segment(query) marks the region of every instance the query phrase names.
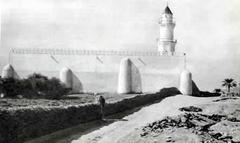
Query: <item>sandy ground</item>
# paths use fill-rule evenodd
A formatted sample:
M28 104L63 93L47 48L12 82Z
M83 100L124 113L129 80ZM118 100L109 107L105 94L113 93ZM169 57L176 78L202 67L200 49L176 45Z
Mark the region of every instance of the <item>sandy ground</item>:
M220 98L216 97L206 98L193 97L184 95L178 95L176 96L167 98L158 103L145 107L138 111L134 113L123 118L123 120L118 121L103 127L92 132L82 136L78 139L71 142L74 143L103 143L126 142L170 142L166 139L162 140L161 135L167 134L164 137L170 138L167 135L175 133L179 136L175 137L181 142L200 142L201 138L195 134L191 134L192 130L180 129L175 130L169 129L171 130L166 129L164 133L154 136L144 137L144 138L140 136L140 132L142 127L146 125L155 121L160 120L167 116L175 116L183 113L178 109L181 107L190 106L192 105L197 106L210 105L214 102L212 101ZM215 111L207 109L203 109L209 113ZM112 119L106 119L106 123L107 122ZM215 106L211 107L215 109Z

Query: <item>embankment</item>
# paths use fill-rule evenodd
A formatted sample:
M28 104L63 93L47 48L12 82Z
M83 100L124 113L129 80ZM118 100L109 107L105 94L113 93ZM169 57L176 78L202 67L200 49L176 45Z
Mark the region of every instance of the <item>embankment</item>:
M18 143L37 137L51 133L56 131L74 126L79 124L84 123L95 120L100 119L100 110L99 105L95 104L84 104L80 105L68 106L46 107L37 107L29 106L22 108L16 108L0 109L0 142L9 143ZM160 92L153 94L149 94L137 95L130 98L126 98L118 101L110 102L107 101L107 104L105 108L105 115L108 115L128 110L140 106L153 103L161 100L167 97L175 95L181 93L175 88L163 88Z

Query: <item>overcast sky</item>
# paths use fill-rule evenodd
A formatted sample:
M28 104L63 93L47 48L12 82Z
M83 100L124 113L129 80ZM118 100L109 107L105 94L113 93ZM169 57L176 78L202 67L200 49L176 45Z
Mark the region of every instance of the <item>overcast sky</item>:
M159 28L158 21L162 12L166 5L166 0L1 0L1 37L0 62L1 66L6 64L8 52L10 48L68 48L85 49L108 50L129 50L152 51L157 50L157 44L156 40L159 34ZM171 0L169 4L176 20L175 37L178 41L176 48L178 51L187 53L188 67L193 74L193 78L202 89L212 89L220 86L221 82L224 78L232 77L240 82L240 0Z

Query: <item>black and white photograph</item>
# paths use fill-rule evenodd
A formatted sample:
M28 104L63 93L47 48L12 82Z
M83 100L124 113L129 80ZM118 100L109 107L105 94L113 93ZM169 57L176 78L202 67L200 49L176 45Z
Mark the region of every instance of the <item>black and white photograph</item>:
M0 143L240 143L240 0L0 0L0 120Z

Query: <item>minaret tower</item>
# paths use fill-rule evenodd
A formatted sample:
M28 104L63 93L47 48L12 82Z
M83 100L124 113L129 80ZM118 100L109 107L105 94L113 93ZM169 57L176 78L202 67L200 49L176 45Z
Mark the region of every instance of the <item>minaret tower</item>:
M173 15L170 9L167 5L162 15L159 23L160 25L160 34L158 42L158 51L162 53L162 54L173 55L174 55L176 42L177 42L174 38L174 33L175 23L173 19Z

